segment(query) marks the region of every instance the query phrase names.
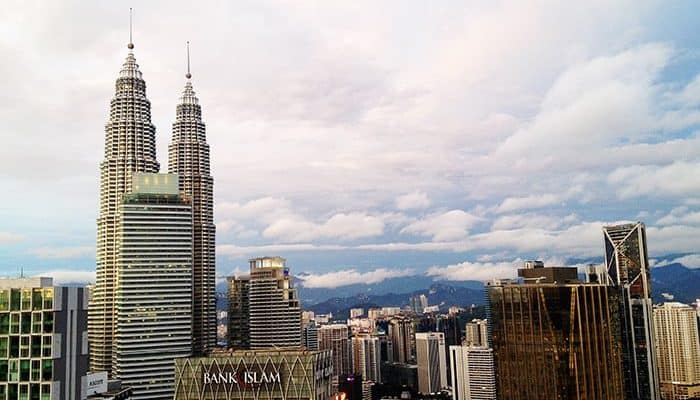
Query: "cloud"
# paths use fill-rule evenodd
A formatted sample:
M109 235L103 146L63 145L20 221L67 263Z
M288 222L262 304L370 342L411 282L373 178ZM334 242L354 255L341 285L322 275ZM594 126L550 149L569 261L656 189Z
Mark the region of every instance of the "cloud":
M700 268L700 254L690 254L673 260L671 263L680 263L689 268L696 268L694 269Z
M470 228L476 224L481 218L457 209L445 212L431 214L424 218L414 222L401 229L400 233L416 234L423 236L432 236L433 241L449 241L461 239L467 236Z
M74 247L42 247L33 249L31 253L36 256L43 259L68 259L79 258L85 256L94 255L96 250L94 246L78 246Z
M458 281L472 280L485 281L498 278L516 278L517 268L522 267L522 260L517 260L512 262L502 262L498 263L488 262L472 262L466 261L461 263L444 266L433 266L428 269L426 273L429 276L435 277L436 279Z
M700 211L691 211L685 206L672 209L668 214L660 218L656 222L656 224L661 226L680 225L688 225L695 226L700 225Z
M413 192L397 197L396 202L396 207L400 210L420 209L424 209L430 206L431 202L427 194L423 192Z
M355 269L348 269L319 274L312 274L300 276L303 280L303 286L307 288L334 288L356 284L372 284L381 282L387 279L415 275L414 269L407 269L395 270L383 268L379 268L374 270L365 272L360 272Z
M328 238L346 240L378 236L383 233L385 224L381 217L355 212L347 214L343 213L335 214L323 223L316 223L296 217L285 217L271 223L263 232L264 237L280 240L284 242L294 242Z
M15 243L23 240L25 238L21 235L9 232L6 232L0 231L0 244L4 244Z
M653 165L638 165L618 168L608 176L608 183L615 187L618 197L622 199L627 199L645 196L652 197L668 198L688 196L700 193L700 179L696 178L700 175L700 161L690 162L678 161L670 164L661 166Z
M560 227L565 224L568 225L578 220L577 214L572 214L562 217L538 214L514 214L510 215L504 215L499 217L492 222L491 230L495 231L502 230L506 230L522 228L538 228L555 229Z
M534 209L541 208L563 202L569 199L573 198L582 194L583 188L579 185L569 189L564 192L555 194L553 193L549 193L535 194L524 197L509 197L504 200L497 209L497 212L511 212L526 209Z
M52 277L54 280L54 284L58 285L72 283L79 283L90 284L95 283L95 271L60 270L51 270L36 275L36 276L47 277Z
M348 247L339 245L319 245L308 243L299 243L295 244L278 244L262 245L240 246L229 244L217 245L217 254L235 257L249 256L252 257L278 255L290 252L325 251L334 251L348 249Z

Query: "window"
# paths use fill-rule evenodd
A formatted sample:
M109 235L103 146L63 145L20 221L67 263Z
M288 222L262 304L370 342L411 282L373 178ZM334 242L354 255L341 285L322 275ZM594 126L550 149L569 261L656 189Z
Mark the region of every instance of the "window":
M9 313L0 313L0 334L9 334L10 317Z
M9 290L0 290L0 312L5 311L9 311Z
M41 400L51 400L51 385L49 384L42 384L41 387Z
M23 334L27 334L31 333L31 313L27 312L23 312L22 314L21 312L21 333Z
M18 311L20 308L20 297L21 297L19 289L11 289L10 302L10 310L13 311Z
M28 382L30 377L30 360L21 360L20 363L20 380L24 382Z
M52 310L53 308L53 288L47 288L43 289L44 293L43 292L44 307L42 307L46 310Z
M40 358L41 356L41 351L42 337L37 335L33 335L32 337L31 335L31 357L34 358Z
M4 360L0 359L0 382L7 382L8 380L8 364L9 364L8 360ZM1 397L0 395L0 399L3 399L2 395Z
M20 341L20 357L23 358L29 358L30 342L30 337L28 336L21 336Z
M34 290L33 288L32 299L32 309L35 310L41 310L43 307L43 290L39 288L35 288Z
M52 357L52 336L50 335L46 335L48 336L43 336L42 352L42 356L45 357Z
M35 360L31 360L31 381L40 381L41 379L41 361L37 359L33 359ZM39 389L37 386L37 391L36 389L37 394L39 393Z
M42 313L40 312L36 312L32 313L32 333L37 334L41 334L42 332Z
M53 333L53 312L44 312L43 319L43 332L46 333Z
M10 360L9 363L9 381L12 382L18 382L19 380L19 360Z
M42 380L46 381L50 381L53 380L53 360L49 359L47 360L43 360L42 369Z
M19 337L15 336L11 336L9 339L9 357L11 358L15 358L19 357Z
M29 289L25 289L21 291L21 310L31 310L32 291Z
M8 353L9 341L8 337L0 337L0 359L8 357Z
M18 313L13 313L11 314L10 315L10 333L13 334L19 334L20 328L19 324L20 314Z

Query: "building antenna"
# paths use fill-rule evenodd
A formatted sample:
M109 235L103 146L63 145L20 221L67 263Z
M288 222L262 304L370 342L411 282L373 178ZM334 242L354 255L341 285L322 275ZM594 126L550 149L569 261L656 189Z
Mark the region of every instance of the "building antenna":
M129 42L127 47L130 49L133 49L134 47L132 37L132 8L129 8Z
M189 79L193 76L191 75L190 70L190 58L189 41L186 42L187 56L187 69L186 78Z

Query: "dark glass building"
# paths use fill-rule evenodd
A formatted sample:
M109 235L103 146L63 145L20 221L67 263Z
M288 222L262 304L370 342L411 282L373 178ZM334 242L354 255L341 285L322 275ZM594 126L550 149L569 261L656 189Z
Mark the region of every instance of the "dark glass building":
M620 325L623 349L622 360L626 398L638 400L660 400L658 369L656 361L651 292L651 282L648 261L645 225L640 222L636 223L604 227L605 263L609 283L615 286L619 293Z
M486 285L492 323L491 328L495 363L498 398L513 400L624 399L619 321L619 292L615 287L597 283L583 283L576 280L576 268L561 268L551 269L538 265L519 272L520 280L497 280Z

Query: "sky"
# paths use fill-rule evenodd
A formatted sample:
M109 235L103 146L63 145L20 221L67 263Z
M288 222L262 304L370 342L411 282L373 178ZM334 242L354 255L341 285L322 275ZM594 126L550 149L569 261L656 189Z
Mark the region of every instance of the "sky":
M523 259L543 259L557 264L603 257L603 225L625 221L645 221L651 259L675 253L689 267L700 267L700 45L698 4L691 1L485 2L363 1L341 2L257 1L205 2L9 2L0 16L0 73L4 79L0 97L0 275L48 275L63 283L94 280L96 229L104 129L118 72L127 54L129 7L134 7L133 50L147 85L162 172L167 170L167 151L175 109L185 84L185 41L191 41L192 81L203 109L215 183L215 222L217 226L217 276L246 272L248 257L283 255L293 273L302 274L317 288L425 273L438 279L485 279L510 276Z

